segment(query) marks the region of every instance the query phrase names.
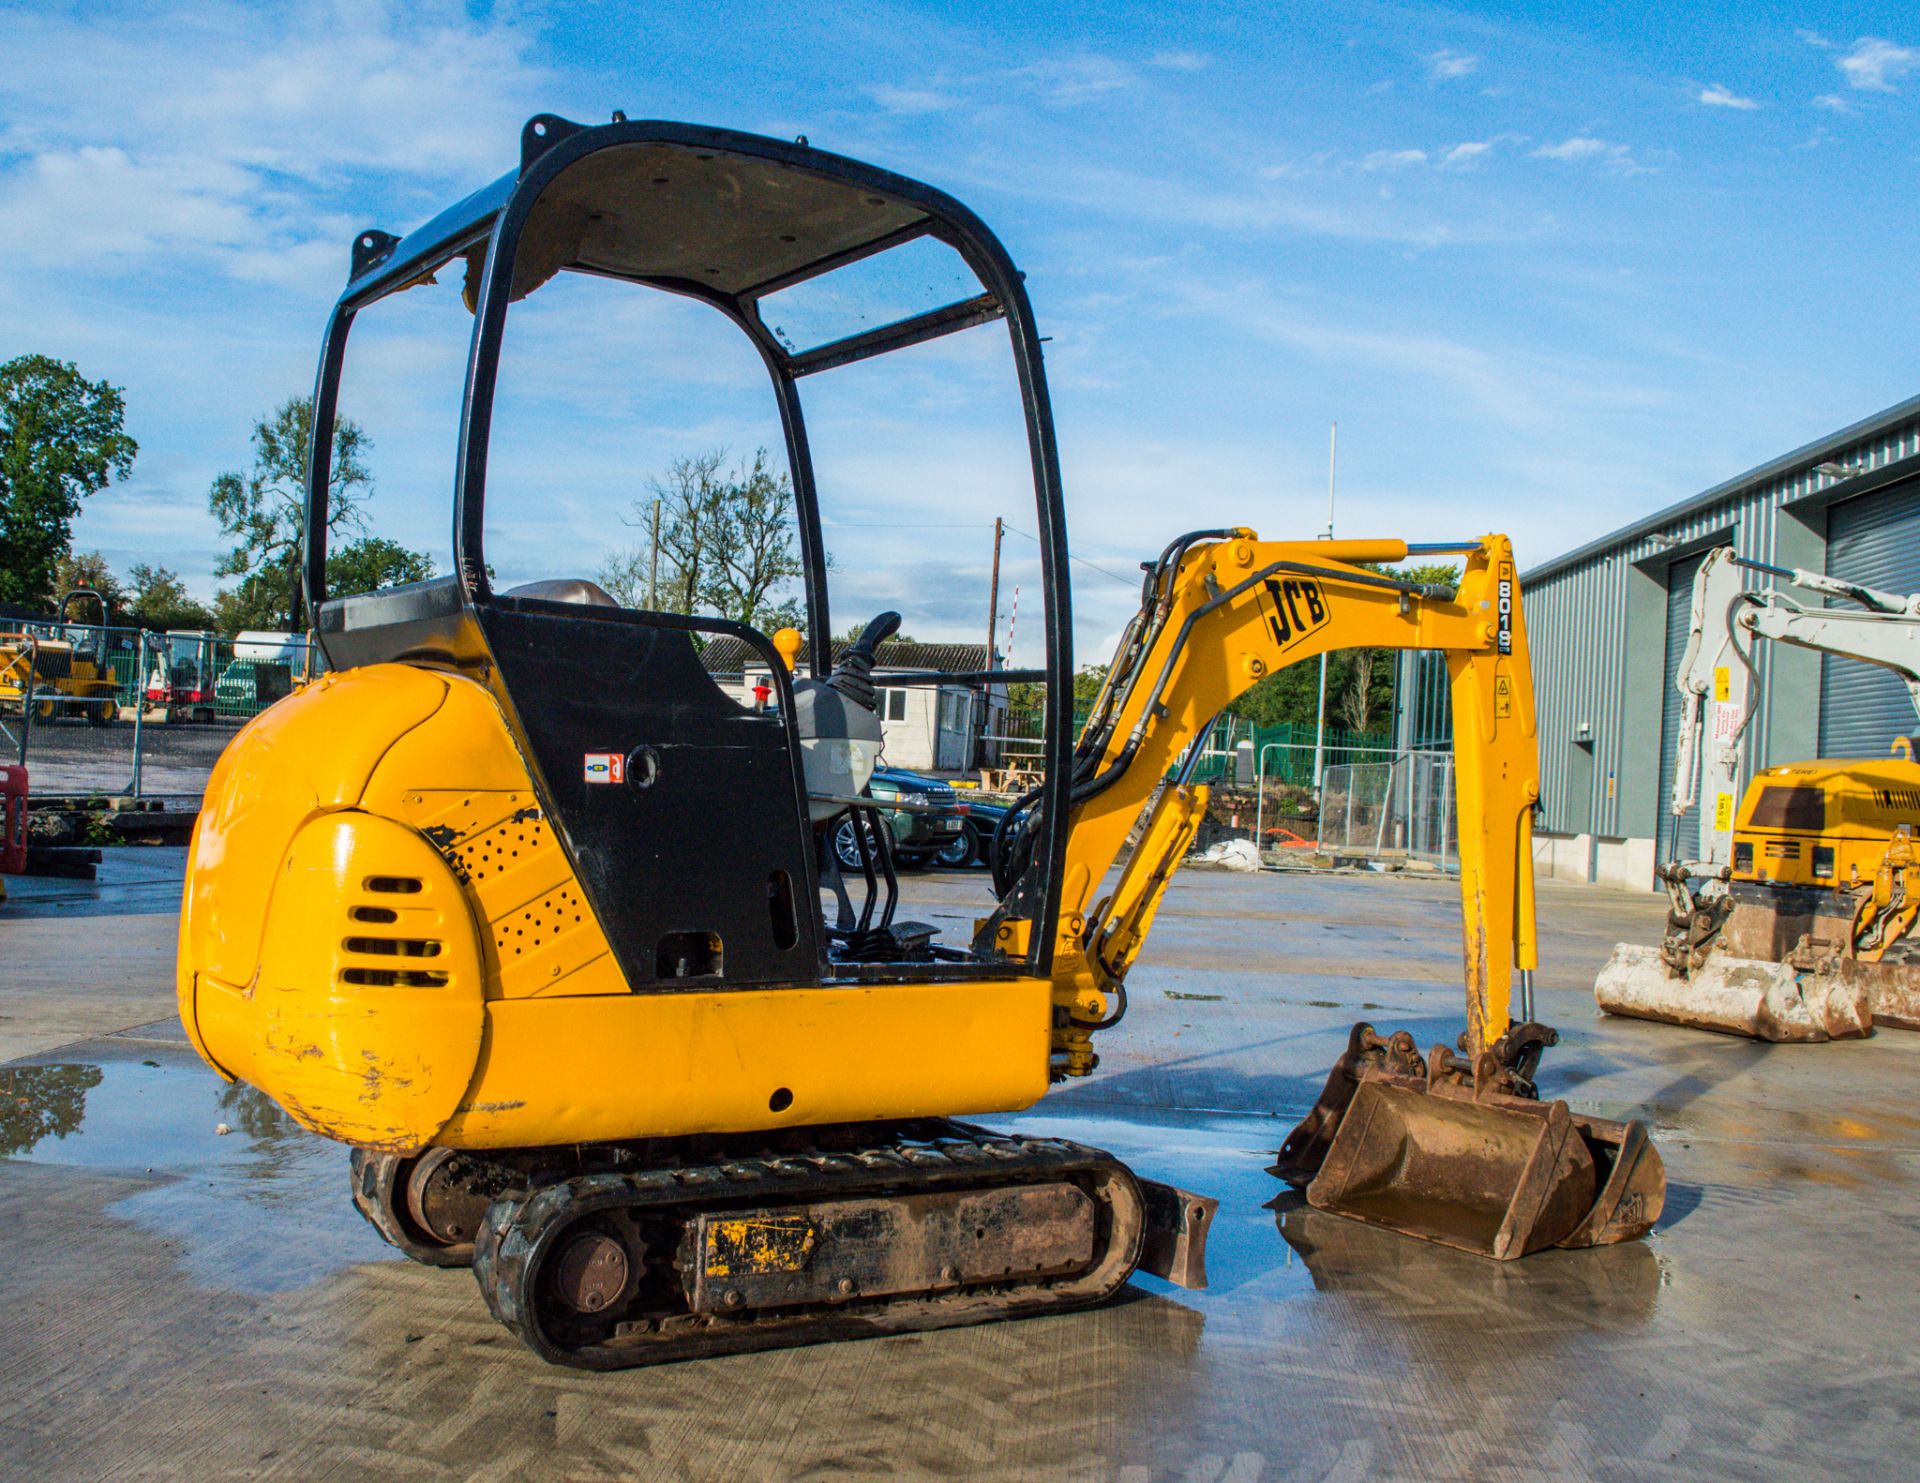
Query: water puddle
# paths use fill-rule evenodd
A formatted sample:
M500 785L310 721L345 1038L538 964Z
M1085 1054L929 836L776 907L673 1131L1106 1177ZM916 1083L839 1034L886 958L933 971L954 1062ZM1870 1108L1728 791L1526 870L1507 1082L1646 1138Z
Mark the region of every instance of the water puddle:
M358 1217L348 1199L346 1151L306 1132L259 1091L221 1082L185 1048L95 1043L87 1061L45 1061L0 1068L0 1157L139 1178L149 1186L114 1202L108 1210L179 1245L187 1272L209 1287L258 1293L288 1291L355 1263L398 1258ZM1412 1309L1503 1311L1518 1323L1605 1307L1615 1321L1649 1316L1665 1279L1659 1256L1644 1243L1591 1252L1551 1252L1505 1265L1369 1228L1313 1210L1265 1170L1289 1125L1285 1118L1118 1108L991 1117L990 1125L1073 1139L1109 1150L1144 1175L1217 1198L1221 1204L1208 1243L1209 1288L1195 1294L1142 1275L1135 1284L1208 1316L1233 1314L1236 1330L1271 1305L1315 1301L1331 1293L1385 1298Z
M111 1204L108 1211L179 1245L189 1274L210 1287L268 1294L302 1286L349 1264L396 1256L349 1205L346 1149L303 1130L265 1095L243 1084L225 1085L188 1050L148 1045L121 1047L94 1043L90 1061L44 1061L0 1067L0 1157L150 1180L151 1186Z
M1141 1174L1220 1200L1208 1246L1209 1288L1193 1294L1147 1276L1135 1276L1135 1284L1206 1312L1257 1324L1256 1313L1265 1305L1311 1302L1329 1295L1388 1300L1404 1316L1484 1313L1534 1327L1579 1326L1585 1315L1604 1314L1609 1328L1650 1320L1672 1276L1653 1240L1591 1250L1542 1252L1516 1262L1497 1262L1313 1210L1297 1192L1265 1171L1291 1124L1283 1119L1239 1115L1128 1111L1122 1116L1029 1114L988 1120L1023 1132L1062 1137L1108 1149Z

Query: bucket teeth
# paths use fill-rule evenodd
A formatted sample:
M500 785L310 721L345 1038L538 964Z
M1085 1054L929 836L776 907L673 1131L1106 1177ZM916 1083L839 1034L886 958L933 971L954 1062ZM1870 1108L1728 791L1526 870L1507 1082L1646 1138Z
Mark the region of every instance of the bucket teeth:
M1573 1115L1564 1101L1541 1102L1531 1094L1532 1051L1523 1074L1492 1050L1482 1051L1473 1064L1440 1045L1421 1064L1405 1031L1384 1040L1365 1023L1355 1026L1318 1102L1287 1139L1271 1172L1306 1190L1307 1203L1318 1209L1499 1260L1510 1260L1551 1246L1586 1247L1636 1239L1646 1234L1661 1211L1665 1171L1641 1124ZM1522 1038L1529 1047L1552 1043L1552 1032Z

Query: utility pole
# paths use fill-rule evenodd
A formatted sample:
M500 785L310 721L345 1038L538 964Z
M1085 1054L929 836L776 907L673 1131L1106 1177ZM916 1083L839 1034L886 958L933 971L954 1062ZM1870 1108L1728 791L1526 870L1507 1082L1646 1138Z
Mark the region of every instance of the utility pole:
M995 517L994 537L989 599L987 661L986 668L991 671L997 668L995 639L1001 551L1004 523L1002 517ZM988 686L971 691L976 708L975 714L979 723L976 731L975 762L978 767L987 767L987 748L986 733L991 730L992 692Z
M1316 735L1313 771L1313 786L1316 802L1321 797L1324 760L1325 705L1328 668L1328 655L1323 652L1320 658L1316 720ZM1337 420L1330 429L1328 505L1327 523L1323 539L1333 540L1334 524L1335 477L1337 453Z
M988 669L996 668L994 661L1001 551L1004 523L1002 517L996 517L994 525L994 537L990 587L988 625Z
M657 498L652 503L651 518L649 582L648 607L649 611L658 611L657 588L659 544L659 527L661 507L661 500Z

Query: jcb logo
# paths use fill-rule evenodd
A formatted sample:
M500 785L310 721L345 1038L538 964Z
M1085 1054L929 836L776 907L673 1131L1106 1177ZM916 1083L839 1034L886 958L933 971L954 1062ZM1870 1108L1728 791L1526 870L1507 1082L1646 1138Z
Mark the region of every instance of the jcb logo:
M1302 577L1277 578L1269 577L1264 584L1268 607L1266 617L1277 646L1284 650L1326 624L1331 616L1320 582Z

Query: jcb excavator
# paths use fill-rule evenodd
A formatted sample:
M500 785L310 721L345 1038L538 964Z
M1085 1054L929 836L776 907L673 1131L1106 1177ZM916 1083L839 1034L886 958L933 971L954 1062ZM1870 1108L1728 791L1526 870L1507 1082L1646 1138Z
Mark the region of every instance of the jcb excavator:
M1660 872L1672 905L1660 947L1620 943L1596 982L1595 999L1605 1012L1780 1042L1861 1037L1878 1024L1920 1029L1920 863L1912 833L1920 818L1920 773L1911 738L1898 739L1889 758L1796 762L1760 769L1734 811L1742 741L1754 707L1753 643L1764 639L1887 668L1903 678L1920 714L1920 596L1881 592L1833 576L1748 561L1725 546L1710 552L1694 577L1689 638L1674 682L1684 696L1670 809L1677 819L1700 807L1701 859L1670 861ZM1751 590L1742 571L1766 572L1803 591L1854 603L1852 608L1808 607L1780 589Z
M177 977L183 1023L212 1067L265 1090L306 1127L353 1145L353 1198L390 1242L423 1263L471 1265L492 1312L547 1360L596 1368L1082 1307L1111 1295L1137 1267L1199 1286L1212 1201L1142 1179L1100 1150L955 1120L1033 1105L1054 1081L1095 1070L1094 1040L1126 1014L1126 977L1208 800L1176 766L1222 706L1269 673L1344 646L1437 648L1448 654L1457 722L1468 1027L1456 1052L1362 1026L1276 1168L1318 1205L1497 1257L1639 1237L1658 1214L1665 1178L1640 1126L1582 1118L1535 1096L1531 1077L1553 1031L1510 1014L1510 979L1535 964L1528 811L1537 793L1533 702L1512 552L1504 536L1420 549L1396 540L1285 543L1225 528L1184 535L1154 561L1092 717L1073 738L1067 536L1039 337L1019 271L968 209L931 187L793 142L623 117L593 128L542 115L523 130L521 166L405 238L362 233L321 357L307 495L306 598L330 672L240 731L211 777L190 858ZM1009 334L1030 451L1046 600L1044 666L1023 672L887 674L886 685L1044 684L1046 779L998 827L995 906L962 942L900 917L885 827L854 830L870 851L851 883L822 839L850 812L863 817L881 736L871 665L898 615L879 616L835 666L819 506L798 389L804 377L993 321ZM806 581L808 634L621 607L591 581L561 579L496 591L483 539L489 424L509 305L565 270L688 295L726 316L760 351L784 425ZM355 317L448 267L464 271L474 323L454 491L455 574L391 591L333 595L325 587L329 436ZM822 344L798 345L769 325L762 298L925 237L951 248L978 279L978 293ZM734 634L769 665L774 704L738 705L701 668L696 638ZM1457 593L1363 569L1432 550L1465 558ZM1114 879L1108 874L1144 809L1145 833Z

